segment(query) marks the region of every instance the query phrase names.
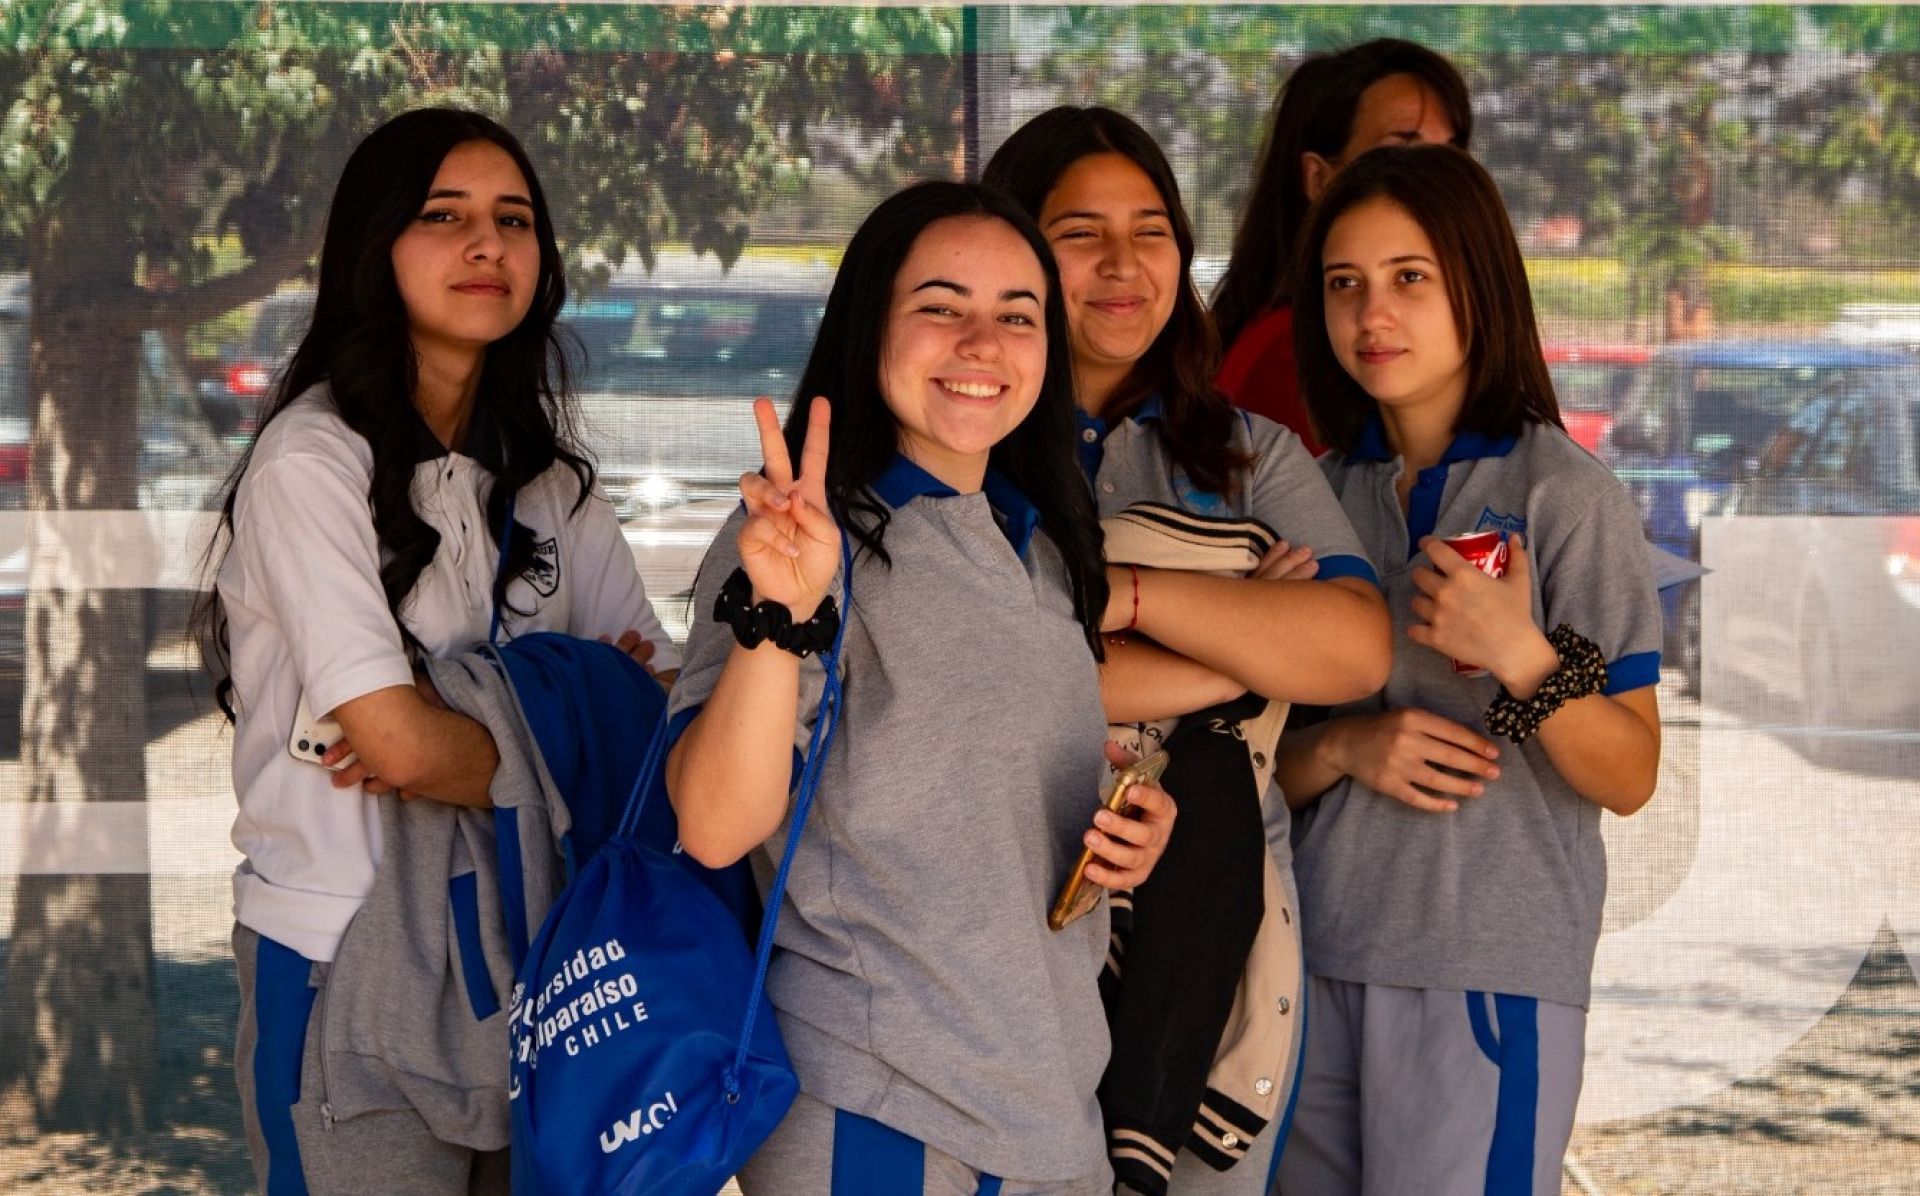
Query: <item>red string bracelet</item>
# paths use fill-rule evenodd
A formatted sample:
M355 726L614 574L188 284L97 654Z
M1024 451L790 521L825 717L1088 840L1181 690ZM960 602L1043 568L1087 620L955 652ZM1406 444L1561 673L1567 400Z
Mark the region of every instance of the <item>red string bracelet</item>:
M1130 632L1137 628L1140 608L1140 588L1138 568L1135 564L1128 564L1132 580L1132 612L1130 620L1127 626L1124 630Z

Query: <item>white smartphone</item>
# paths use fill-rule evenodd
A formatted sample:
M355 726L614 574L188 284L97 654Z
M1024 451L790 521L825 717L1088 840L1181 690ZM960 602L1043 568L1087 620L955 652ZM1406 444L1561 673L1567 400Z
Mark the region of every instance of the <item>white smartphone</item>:
M331 746L342 738L343 732L339 724L330 718L321 718L314 715L304 694L300 698L288 742L288 753L296 759L308 763L321 764L321 759ZM333 771L340 771L357 761L357 754L350 754L329 768Z

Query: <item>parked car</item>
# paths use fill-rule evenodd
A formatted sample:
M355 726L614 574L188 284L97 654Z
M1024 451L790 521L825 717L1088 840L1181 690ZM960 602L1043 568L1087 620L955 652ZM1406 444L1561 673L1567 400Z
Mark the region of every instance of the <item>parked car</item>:
M1573 439L1603 460L1616 411L1640 403L1639 393L1648 383L1648 367L1653 349L1643 345L1577 342L1548 344L1543 349L1565 427Z
M256 307L246 335L215 380L202 393L216 424L224 431L250 436L256 431L277 371L285 364L310 322L313 300L312 288L300 287L279 291L263 299Z
M662 257L651 274L632 269L616 275L605 289L570 305L563 318L584 347L584 365L575 381L585 443L596 458L603 482L620 515L627 520L705 498L736 497L739 475L761 465L761 452L750 405L757 396L770 396L785 410L804 367L833 276L827 265L748 259L724 272L713 258Z
M1842 343L1900 349L1911 352L1920 351L1920 304L1892 303L1851 303L1843 305L1837 317L1826 331L1826 336Z
M20 275L0 276L0 509L19 509L25 506L28 468L30 462L32 413L30 405L26 278Z
M150 329L139 338L139 368L136 375L140 449L131 467L136 471L136 504L140 510L204 510L214 505L246 442L244 437L219 434L207 417L193 381L167 335ZM27 471L32 455L28 333L28 287L25 275L0 275L0 508L25 507ZM16 721L24 656L24 611L27 588L27 551L17 543L0 544L0 729ZM150 642L183 631L194 594L184 589L147 590L147 633Z
M1646 382L1616 413L1601 454L1634 495L1650 540L1668 552L1699 560L1698 532L1703 518L1725 512L1736 481L1754 475L1768 446L1789 421L1820 395L1852 391L1920 394L1920 361L1905 353L1819 341L1708 341L1667 344L1654 352ZM1699 586L1682 586L1663 595L1669 623L1665 656L1691 684L1699 680L1701 623Z
M1649 384L1616 414L1605 449L1611 465L1636 496L1651 539L1663 549L1694 557L1700 519L1720 512L1736 479L1756 472L1762 453L1793 416L1819 395L1855 391L1920 394L1920 361L1904 353L1817 341L1781 342L1712 341L1668 344L1654 352Z
M139 369L136 375L140 446L137 464L138 504L142 509L201 509L207 506L237 459L244 439L220 433L208 419L198 400L195 384L180 355L160 330L147 330L139 338ZM32 448L28 340L28 285L24 275L0 276L0 508L19 509L25 505L26 476Z
M1790 724L1805 732L1812 754L1835 763L1856 761L1873 740L1905 745L1907 766L1920 775L1920 753L1911 740L1920 722L1920 394L1913 377L1889 370L1831 377L1789 416L1735 481L1722 510L1733 518L1714 527L1714 565L1732 592L1714 606L1715 675L1736 698L1763 692L1790 699Z

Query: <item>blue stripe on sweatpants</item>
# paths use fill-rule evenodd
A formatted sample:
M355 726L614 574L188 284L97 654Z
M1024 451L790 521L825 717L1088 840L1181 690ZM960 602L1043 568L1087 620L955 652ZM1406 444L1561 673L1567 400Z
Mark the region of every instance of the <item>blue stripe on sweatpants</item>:
M1494 1130L1488 1156L1485 1193L1489 1196L1532 1196L1535 1159L1540 1073L1540 1047L1536 998L1494 994L1500 1070Z
M871 1119L843 1110L835 1110L831 1187L831 1196L918 1196L925 1188L925 1147L920 1141ZM1002 1179L982 1174L976 1196L1000 1196Z
M268 1155L267 1196L306 1196L307 1190L291 1112L300 1099L301 1072L308 1025L317 990L309 986L311 963L291 949L261 934L256 957L254 999L257 1039L254 1052L253 1076L258 1118Z
M891 1194L919 1194L924 1188L925 1149L922 1143L868 1118L836 1109L833 1142L831 1196L887 1196Z

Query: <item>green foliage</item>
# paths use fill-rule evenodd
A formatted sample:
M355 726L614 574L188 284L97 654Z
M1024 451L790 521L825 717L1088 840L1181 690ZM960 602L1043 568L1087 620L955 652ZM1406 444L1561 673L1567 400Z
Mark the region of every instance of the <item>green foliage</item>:
M1792 270L1770 272L1758 277L1746 273L1709 274L1708 284L1715 320L1724 324L1825 325L1837 319L1844 305L1863 303L1920 304L1920 274L1911 271L1885 274L1851 271Z
M1836 320L1845 304L1872 303L1920 304L1920 270L1876 271L1807 268L1791 269L1709 265L1703 269L1704 291L1710 299L1715 321L1721 325L1823 326ZM1530 284L1536 311L1543 320L1579 324L1619 322L1633 308L1629 289L1634 277L1614 259L1585 259L1575 264L1547 259L1528 262Z
M149 275L179 286L204 280L221 267L205 246L231 235L254 260L276 243L315 244L325 201L347 148L385 115L424 103L460 103L497 115L519 131L539 163L572 250L618 262L674 236L730 262L742 249L756 207L807 186L817 154L848 156L822 128L859 127L892 139L857 163L870 178L949 172L958 149L958 10L613 7L594 5L249 4L67 0L0 7L0 266L20 266L33 232L87 210L101 237L128 238Z
M1584 250L1618 254L1634 272L1617 293L1619 315L1652 312L1669 285L1697 291L1705 267L1760 252L1776 259L1823 240L1793 223L1783 199L1811 199L1828 212L1867 203L1901 226L1920 205L1920 10L1904 6L1762 7L1702 6L1303 6L1017 8L1009 57L1019 84L1068 101L1106 103L1138 116L1176 159L1205 247L1222 253L1244 201L1277 86L1306 54L1382 36L1410 37L1451 55L1469 77L1478 115L1473 150L1494 169L1522 235L1547 217L1573 222ZM1827 253L1846 254L1855 244L1826 235Z

